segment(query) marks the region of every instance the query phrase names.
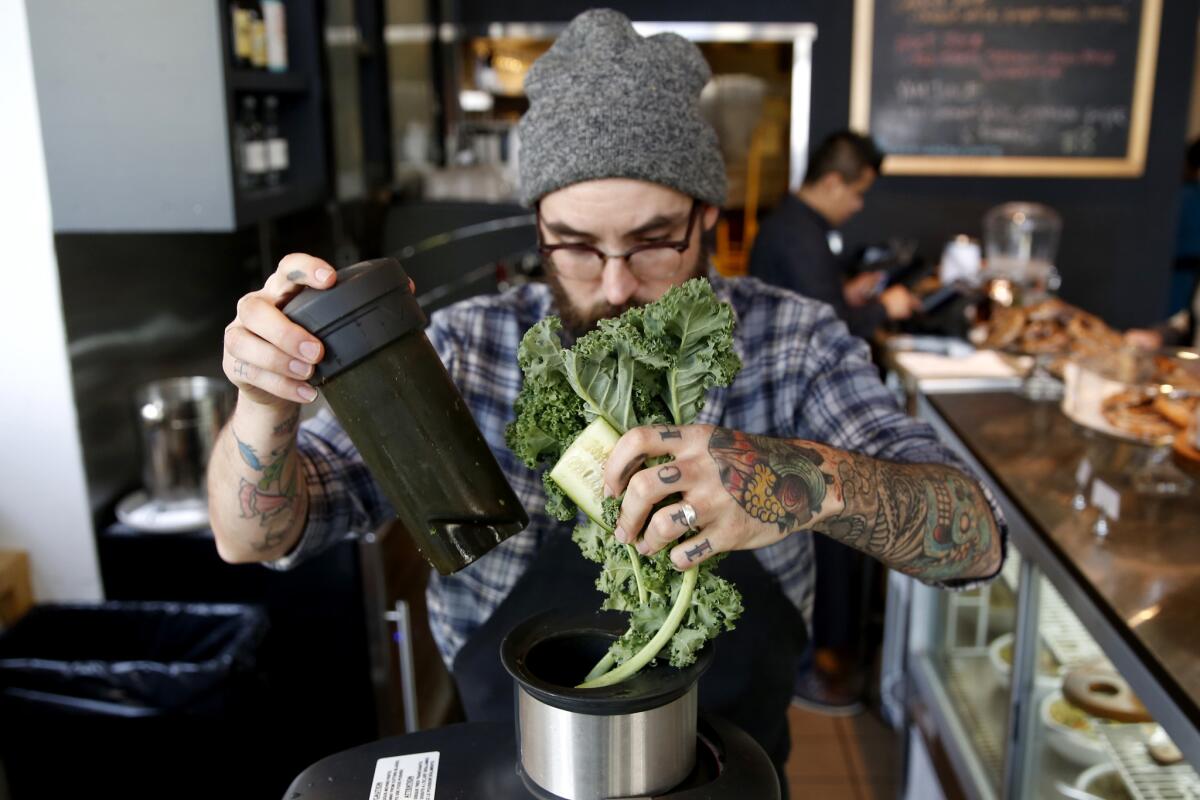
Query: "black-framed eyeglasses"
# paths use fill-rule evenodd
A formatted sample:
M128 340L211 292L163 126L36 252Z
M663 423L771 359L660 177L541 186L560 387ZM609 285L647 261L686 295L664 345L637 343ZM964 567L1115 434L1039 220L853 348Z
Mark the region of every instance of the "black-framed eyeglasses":
M641 280L664 280L673 277L683 264L683 254L690 246L692 234L701 206L699 200L694 200L690 211L686 230L683 239L676 241L656 241L639 244L620 254L609 254L591 245L580 243L547 244L544 240L539 210L537 217L538 250L554 267L564 277L575 280L596 280L601 277L607 261L614 258L623 260L634 275Z

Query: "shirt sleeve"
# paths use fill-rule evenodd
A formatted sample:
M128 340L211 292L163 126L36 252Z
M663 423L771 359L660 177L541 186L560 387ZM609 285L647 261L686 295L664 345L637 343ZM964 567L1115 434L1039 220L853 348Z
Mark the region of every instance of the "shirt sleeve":
M324 409L312 419L305 422L298 432L297 448L308 494L307 522L298 542L288 554L264 565L275 570L288 570L339 542L375 530L394 515L393 509L347 434L329 410ZM457 348L445 316L434 313L426 334L445 365L451 370L456 362Z
M807 380L798 407L796 428L807 432L813 439L840 449L898 463L939 464L954 467L977 482L992 512L1001 538L1001 566L992 574L981 578L953 579L935 583L943 588L968 589L987 582L998 576L1007 552L1007 526L998 502L978 476L943 443L929 424L905 414L893 393L880 382L877 369L870 361L868 346L861 340L853 337L828 307L821 307L799 369Z

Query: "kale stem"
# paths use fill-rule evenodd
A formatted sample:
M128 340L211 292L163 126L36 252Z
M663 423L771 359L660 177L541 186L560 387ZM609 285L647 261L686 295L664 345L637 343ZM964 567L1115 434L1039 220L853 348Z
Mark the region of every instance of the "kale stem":
M634 675L653 660L674 635L690 607L693 591L697 582L699 565L687 570L684 574L677 598L665 622L652 639L632 657L619 666L593 678L590 673L585 681L575 688L598 688L618 683ZM593 673L601 666L598 664Z
M610 651L595 665L585 678L585 682L590 681L606 673L614 666L615 658Z
M640 565L640 556L636 549L630 544L625 545L633 571L638 592L639 602L644 605L648 600L648 592L644 585L642 573Z

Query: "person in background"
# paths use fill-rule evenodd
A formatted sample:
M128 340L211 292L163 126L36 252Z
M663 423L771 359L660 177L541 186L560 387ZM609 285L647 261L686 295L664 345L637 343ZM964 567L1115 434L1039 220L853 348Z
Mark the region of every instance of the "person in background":
M855 335L868 340L885 321L909 319L920 303L906 287L898 284L880 290L886 275L878 271L864 272L847 281L840 261L841 237L836 231L863 208L865 196L878 176L883 157L871 139L849 131L839 131L827 137L811 155L803 184L795 195L787 195L778 209L764 221L755 240L749 263L749 274L766 282L829 304Z
M882 272L866 272L846 281L839 261L841 238L836 231L863 208L865 196L879 174L883 156L870 138L846 130L829 135L812 153L801 188L764 221L753 246L749 266L751 276L829 304L854 335L869 341L884 321L909 319L920 303L904 285L894 285L878 292L885 276ZM823 537L815 543L817 582L812 637L792 692L795 705L834 715L854 715L862 710L861 697L866 685L863 663L868 598L874 566L853 549Z
M1151 329L1134 329L1126 332L1126 339L1130 344L1154 351L1164 346L1189 346L1200 347L1200 327L1196 324L1200 315L1200 137L1191 143L1185 153L1174 266L1170 290L1170 318Z

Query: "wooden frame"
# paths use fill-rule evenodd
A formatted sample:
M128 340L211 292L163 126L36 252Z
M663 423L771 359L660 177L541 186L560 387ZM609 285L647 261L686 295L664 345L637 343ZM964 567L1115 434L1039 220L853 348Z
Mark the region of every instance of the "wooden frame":
M1143 174L1148 140L1162 12L1162 0L1143 0L1130 117L1129 138L1124 158L1005 156L953 156L887 155L882 166L882 173L894 175L1093 177L1109 178L1138 177ZM876 0L855 0L851 85L850 128L869 132L874 39L874 13Z

